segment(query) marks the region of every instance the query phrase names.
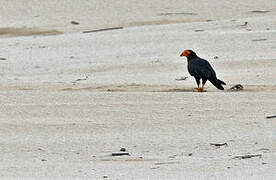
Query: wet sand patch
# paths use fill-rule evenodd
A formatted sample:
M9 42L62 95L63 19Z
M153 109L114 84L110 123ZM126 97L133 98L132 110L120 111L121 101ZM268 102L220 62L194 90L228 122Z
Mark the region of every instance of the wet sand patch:
M161 13L158 15L163 16L177 15L199 15L197 13L189 12L181 12L175 13L171 12L173 13L169 12L170 13Z
M62 32L55 30L47 30L36 28L0 28L0 36L7 36L11 37L18 36L26 36L43 35L55 35L62 34Z
M197 88L189 86L179 86L161 85L157 85L135 84L123 84L121 85L112 85L96 86L84 87L64 88L59 90L62 91L88 91L109 92L160 92L167 92L171 93L176 92L174 93L189 92L194 92L198 93ZM236 92L253 92L272 91L276 91L276 86L254 85L242 85L245 87L242 89L236 90L232 90L231 87L235 85L231 84L230 84L226 86L224 91L221 91L214 88L210 86L211 87L206 87L205 91L208 91L204 93L213 92L219 92L223 93L223 92L227 93Z

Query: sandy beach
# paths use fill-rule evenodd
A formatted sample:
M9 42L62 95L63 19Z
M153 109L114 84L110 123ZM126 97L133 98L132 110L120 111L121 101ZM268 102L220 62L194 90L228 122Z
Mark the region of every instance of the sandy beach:
M0 179L110 179L114 180L131 179L177 179L276 179L276 81L276 1L271 0L263 1L210 0L205 2L188 0L182 1L140 1L132 2L124 0L113 2L108 1L38 0L4 0L0 5L0 145ZM187 70L187 59L179 56L184 49L192 49L201 57L207 59L215 69L218 77L227 83L224 91L217 90L209 81L206 85L207 92L199 93L195 90L196 86L194 78L190 76ZM235 84L241 84L244 89L237 91L229 90Z

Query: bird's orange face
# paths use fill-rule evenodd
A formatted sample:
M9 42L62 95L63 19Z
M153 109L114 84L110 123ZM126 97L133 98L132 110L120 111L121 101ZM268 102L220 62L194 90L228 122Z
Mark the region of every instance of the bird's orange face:
M192 53L188 50L186 50L179 56L184 56L188 57L190 53L191 54Z

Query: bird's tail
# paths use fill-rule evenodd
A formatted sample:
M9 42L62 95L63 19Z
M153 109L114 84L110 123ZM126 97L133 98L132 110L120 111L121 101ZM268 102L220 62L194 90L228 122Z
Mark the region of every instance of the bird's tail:
M226 83L218 79L217 79L220 84L225 85L226 85Z
M226 83L218 79L214 79L209 81L216 87L221 90L224 90L224 87L220 84L226 85Z

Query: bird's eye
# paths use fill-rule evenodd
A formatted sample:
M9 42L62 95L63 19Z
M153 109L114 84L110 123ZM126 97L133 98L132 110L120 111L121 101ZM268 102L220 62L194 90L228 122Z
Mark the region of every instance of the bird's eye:
M190 51L185 51L184 53L187 57L190 53Z

